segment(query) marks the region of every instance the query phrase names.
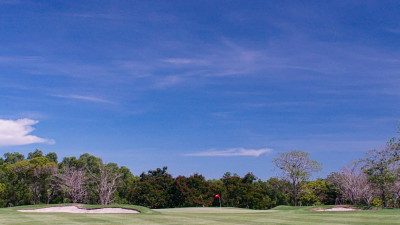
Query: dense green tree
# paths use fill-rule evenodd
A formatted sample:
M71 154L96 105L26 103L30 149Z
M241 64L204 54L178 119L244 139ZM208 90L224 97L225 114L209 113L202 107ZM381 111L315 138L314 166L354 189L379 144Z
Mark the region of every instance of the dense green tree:
M390 189L395 185L396 181L399 176L399 167L398 163L400 159L399 154L400 150L398 142L393 139L388 142L384 149L378 150L375 149L368 152L365 161L364 171L367 175L372 184L380 191L380 195L385 207L388 203L387 198L390 193Z
M58 162L58 157L56 153L55 152L51 152L45 155L47 156L44 156L50 160L50 162L53 162L57 164Z
M273 206L284 205L289 205L290 203L291 193L290 188L291 190L291 185L288 181L283 179L279 179L275 177L272 177L265 182L265 186L266 192L270 199L271 199L271 203Z
M222 199L225 206L230 207L228 206L233 207L238 206L241 202L243 196L242 193L243 193L242 180L239 175L235 174L232 175L230 172L226 172L221 179L223 183L224 190Z
M258 209L265 209L280 205L292 204L297 205L292 178L289 174L293 173L296 178L297 197L303 205L326 204L335 204L341 190L330 176L325 180L308 181L310 173L319 169L319 164L308 158L308 153L295 151L295 154L275 159L274 164L282 166L286 163L293 167L287 171L285 179L271 178L266 181L258 180L254 174L248 173L241 177L234 173L226 172L221 179L207 180L200 174L195 174L188 177L183 176L173 177L167 171L167 167L159 168L145 172L138 176L134 176L128 168L119 166L114 163L104 164L100 158L86 153L78 157L64 157L62 161L57 164L57 154L53 152L43 156L43 152L37 149L33 152L29 153L27 161L21 153L6 153L4 159L0 163L0 207L44 203L80 202L95 204L124 203L141 205L153 208L208 206L219 206L220 199L223 206L227 206ZM373 165L386 165L377 163L381 158L390 159L392 163L388 163L386 168L391 172L393 181L388 183L386 198L390 198L395 205L400 197L400 188L398 163L399 155L399 141L392 141L385 150L384 157L382 151L376 151L374 157L370 157L366 160ZM378 167L364 167L372 182L375 176L379 176ZM60 179L67 176L77 170L82 182L72 179ZM77 186L78 182L82 184L79 189L83 195L74 196L71 192L73 185ZM379 190L380 179L376 179L375 187ZM220 194L220 198L215 198L215 194ZM373 193L379 193L374 188ZM106 191L109 195L103 195Z
M50 185L52 175L56 173L56 164L50 161L44 157L37 157L29 160L19 161L13 164L7 164L5 169L8 173L10 183L15 185L25 190L27 185L30 189L29 194L32 198L33 204L38 204L42 200L46 199L45 203L48 202L48 197L47 192L49 189L49 183ZM12 204L20 204L20 200L15 198L11 201L15 202ZM17 196L25 196L25 194L20 194ZM25 185L20 184L21 180Z
M304 182L303 187L300 193L299 194L299 201L300 199L302 205L320 205L324 203L326 201L327 197L328 187L325 181L321 179L315 180L317 181Z
M215 196L216 194L220 194L220 199L214 197L214 199L212 205L213 206L220 206L220 204L219 200L222 199L222 202L224 202L226 194L226 191L223 185L223 183L221 179L211 179L213 180L208 180L210 187L211 192L212 190L212 196Z
M25 160L25 156L17 152L13 152L15 153L5 153L4 156L5 158L4 162L6 163L13 164L19 161L21 161Z
M247 208L256 209L268 209L276 206L268 193L266 182L264 182L259 179L259 180L253 183L252 185L253 185L255 189L254 194L251 199L251 203L250 205L249 203Z
M146 173L143 173L140 175L140 179L134 190L133 200L132 198L133 203L145 206L152 208L163 208L174 207L175 198L177 189L175 180L167 171L167 166L162 168L158 168L155 170L150 170Z
M2 207L6 206L7 202L7 193L6 184L4 183L0 183L0 207Z
M42 157L44 156L42 151L38 149L37 149L33 152L28 153L28 155L27 159L32 159L38 157Z
M83 153L79 158L80 163L84 164L81 166L85 168L89 171L93 173L98 173L99 171L99 165L103 164L103 161L99 158L95 156L91 155L88 153Z
M43 202L49 202L49 197L48 193L50 189L50 184L52 180L52 176L57 172L57 166L54 162L50 162L48 158L41 156L40 158L39 156L28 160L29 164L28 172L30 177L30 187L32 191L33 196L33 200L35 204L39 204L40 200Z
M214 200L214 196L213 191L210 187L210 185L202 175L196 173L190 177L178 176L176 179L177 193L176 197L178 201L180 200L179 206L185 207L202 206L211 206Z
M288 152L282 153L278 157L273 160L273 162L278 168L282 170L284 178L291 182L292 186L292 192L294 201L294 205L297 206L298 196L301 187L301 183L307 180L310 176L312 172L316 172L321 170L321 165L317 161L309 159L309 153L304 152L300 151L292 151Z
M82 168L86 168L86 166L85 162L79 159L78 159L74 156L70 157L64 157L62 161L58 164L59 169L61 169L65 166L69 167Z
M77 160L73 158L71 159L66 159L66 162L68 162L74 165L76 165L76 168L81 168L85 169L86 173L87 178L88 177L89 181L86 186L87 191L87 195L86 202L90 204L97 204L100 202L97 184L97 179L100 175L100 165L103 165L102 159L88 153L83 153Z
M118 173L122 174L121 179L120 185L118 186L116 196L116 201L122 204L132 204L131 200L133 195L134 189L136 184L139 180L140 178L136 176L133 175L129 169L129 168L122 166L118 171Z
M258 179L252 173L248 173L243 177L238 176L237 174L232 174L227 171L221 179L223 189L221 193L222 202L224 206L238 207L247 208L262 209L271 208L272 204L271 198L267 195L267 191L262 181L254 182Z

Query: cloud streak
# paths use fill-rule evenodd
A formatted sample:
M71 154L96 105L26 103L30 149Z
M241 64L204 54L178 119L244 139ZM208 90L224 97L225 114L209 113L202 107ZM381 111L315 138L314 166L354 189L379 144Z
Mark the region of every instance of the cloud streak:
M95 102L102 103L112 103L111 101L104 99L96 97L90 96L79 95L75 95L71 94L73 95L53 95L56 97L70 99L80 100L85 101Z
M211 63L206 60L202 60L186 58L168 58L160 61L164 62L177 65L187 64L198 65L208 65Z
M24 119L12 120L6 120L0 119L0 146L12 146L25 145L37 143L41 143L54 144L55 142L54 140L42 138L32 135L28 134L35 130L32 126L38 123L38 121L25 118Z
M213 157L222 157L241 156L245 156L260 157L258 156L265 154L270 153L274 150L267 148L255 149L235 148L230 148L232 149L222 150L214 150L214 149L202 152L193 153L185 154L185 156L192 156Z

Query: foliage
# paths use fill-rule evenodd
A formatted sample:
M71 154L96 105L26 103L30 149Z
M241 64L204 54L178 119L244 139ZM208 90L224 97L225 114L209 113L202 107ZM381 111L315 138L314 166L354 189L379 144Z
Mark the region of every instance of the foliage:
M55 177L56 184L65 195L70 198L73 203L81 202L85 202L85 197L86 199L87 193L86 186L88 182L88 178L85 175L85 170L82 168L76 168L72 166L64 165L62 169Z
M98 171L100 172L96 175L92 175L92 177L96 186L95 192L98 194L99 202L102 205L107 205L111 203L114 199L114 194L117 190L120 180L119 178L123 175L119 173L118 174L119 167L115 164L111 163L106 165L102 163L101 162L98 166Z
M382 205L398 207L400 198L400 173L399 160L400 144L398 140L392 139L384 149L370 151L366 159L350 165L335 173L330 174L326 179L309 180L311 173L320 170L320 164L309 158L306 152L295 151L283 153L272 162L283 171L283 179L273 177L265 181L260 180L250 172L242 176L227 171L220 179L207 180L203 175L197 173L188 177L184 176L173 177L165 167L147 171L137 176L133 175L128 167L120 167L114 163L104 164L101 158L85 153L78 157L64 157L59 163L56 153L52 152L45 155L39 148L29 153L27 157L17 152L4 154L4 158L0 158L0 207L27 205L31 204L68 203L111 204L134 204L154 208L195 207L219 206L247 208L252 209L267 209L282 205L297 205L299 201L303 205L341 204L346 203L370 205L375 206ZM216 198L217 193L220 197Z
M371 203L372 206L379 207L383 206L383 202L382 199L378 198L374 198Z
M15 153L5 153L4 156L5 159L4 160L5 163L13 164L19 161L21 161L25 160L25 156L17 152L13 152Z
M302 205L308 205L306 206L313 205L321 205L326 201L328 189L328 186L324 180L320 179L319 179L315 181L305 182L303 185L302 191L299 194L299 200L301 201Z
M271 200L271 204L272 206L283 205L289 205L291 202L291 190L290 192L291 185L289 182L283 179L279 179L275 177L273 177L268 180L265 183L266 194L268 195Z
M305 181L309 178L312 172L316 172L321 170L321 165L316 161L312 160L308 157L309 153L304 152L300 151L291 151L280 154L277 158L272 161L278 168L282 170L284 178L291 182L292 186L292 192L294 201L294 205L297 206L298 196L301 186L300 184Z
M167 166L162 168L158 168L155 170L150 170L146 173L143 173L140 175L140 179L135 188L131 200L133 204L141 205L152 208L169 208L174 206L174 198L176 190L176 182L168 172L167 174Z
M179 203L180 201L179 207L187 207L200 206L204 207L207 206L211 206L215 198L211 195L210 197L210 187L211 189L210 183L206 181L205 177L197 173L189 177L179 176L176 178L177 198Z
M387 206L388 202L387 200L390 194L390 189L396 184L396 180L398 180L400 168L399 163L400 158L399 157L400 148L398 143L393 139L388 142L384 149L378 150L375 149L368 152L367 157L364 161L365 161L364 171L367 175L373 186L379 190L381 199L382 199L384 206Z

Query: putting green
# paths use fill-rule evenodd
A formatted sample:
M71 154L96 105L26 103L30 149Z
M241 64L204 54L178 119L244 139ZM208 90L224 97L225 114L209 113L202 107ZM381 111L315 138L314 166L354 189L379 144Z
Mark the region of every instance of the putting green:
M267 213L274 212L274 210L254 210L238 208L222 207L223 208L211 207L189 207L187 208L178 208L158 209L154 209L154 211L163 213L161 212L180 213L205 213L230 214L251 213Z

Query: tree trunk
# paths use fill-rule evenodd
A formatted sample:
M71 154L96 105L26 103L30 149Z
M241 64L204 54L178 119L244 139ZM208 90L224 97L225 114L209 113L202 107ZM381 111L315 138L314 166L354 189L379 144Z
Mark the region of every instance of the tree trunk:
M293 182L293 192L294 202L294 206L297 206L297 187L295 182Z
M385 208L386 206L387 208L386 195L385 189L383 186L382 189L382 194L381 198L382 196L382 200Z

